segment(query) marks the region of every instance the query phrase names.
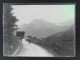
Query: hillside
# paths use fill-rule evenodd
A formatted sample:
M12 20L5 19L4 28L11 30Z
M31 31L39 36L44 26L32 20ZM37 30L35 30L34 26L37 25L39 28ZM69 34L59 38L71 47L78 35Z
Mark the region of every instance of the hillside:
M52 48L58 53L62 55L74 55L74 27L72 25L68 30L58 33L54 35L48 36L45 40L44 38L45 43L44 44L51 47Z
M23 24L23 25L19 30L25 31L26 32L25 36L30 36L28 35L39 38L44 38L53 34L66 30L66 29L70 27L68 26L58 26L52 23L48 22L44 20L38 19L34 20L30 23L28 24Z
M64 22L58 23L58 25L63 26L70 26L74 24L75 20L71 19L69 19L69 20Z

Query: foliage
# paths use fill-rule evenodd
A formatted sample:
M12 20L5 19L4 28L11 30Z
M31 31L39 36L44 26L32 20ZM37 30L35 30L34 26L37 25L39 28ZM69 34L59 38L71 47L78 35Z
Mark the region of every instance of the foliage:
M26 36L30 39L32 39L32 36Z
M4 22L3 20L4 33L4 50L6 50L10 49L10 47L13 43L13 35L14 37L13 33L16 32L14 31L18 29L16 24L15 24L18 20L15 15L14 17L12 11L13 9L10 4L4 4L3 7L3 18Z

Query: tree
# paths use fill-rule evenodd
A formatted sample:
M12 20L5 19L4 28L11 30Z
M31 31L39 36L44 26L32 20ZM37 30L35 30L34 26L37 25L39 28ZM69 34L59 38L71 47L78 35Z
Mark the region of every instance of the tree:
M37 40L37 37L33 37L33 39Z
M10 4L4 4L3 7L3 22L4 34L4 44L6 44L8 45L7 46L11 45L13 41L13 39L12 39L14 31L18 29L16 24L15 24L18 20L15 15L14 17L12 11L13 9ZM5 46L7 45L5 45L3 45Z
M30 39L32 39L32 36L26 36Z

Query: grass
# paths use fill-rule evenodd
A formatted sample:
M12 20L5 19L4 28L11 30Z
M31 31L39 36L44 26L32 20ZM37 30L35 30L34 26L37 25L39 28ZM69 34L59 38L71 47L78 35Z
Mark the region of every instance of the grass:
M13 36L12 40L14 41L10 42L13 44L5 43L5 42L4 40L5 45L4 43L4 49L3 47L4 51L4 54L3 52L4 56L9 56L13 54L14 52L21 44L18 37L14 36Z
M71 49L72 50L66 49L57 45L53 46L50 46L42 44L37 44L39 45L45 49L50 53L54 55L53 56L57 57L58 56L63 57L70 56L74 56L74 51L75 50Z

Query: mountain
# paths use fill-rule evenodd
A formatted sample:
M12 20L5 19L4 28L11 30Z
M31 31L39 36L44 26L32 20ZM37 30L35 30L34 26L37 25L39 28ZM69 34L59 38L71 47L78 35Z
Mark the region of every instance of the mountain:
M44 38L51 35L59 32L62 31L66 30L68 27L66 26L62 26L64 27L55 25L54 24L46 21L42 19L36 19L31 22L32 23L27 24L23 24L23 25L19 30L25 31L26 32L25 36L29 36L30 34L30 36L40 38Z
M74 47L75 43L74 38L74 27L72 25L68 30L54 34L50 36L49 36L42 41L46 41L45 42L44 44L47 46L52 47L50 48L54 49L55 52L63 56L74 56ZM42 43L43 43L44 42L42 42Z
M70 19L69 20L64 22L58 23L60 26L70 26L74 24L74 20Z
M68 30L61 32L57 33L47 37L46 39L45 37L46 44L50 46L55 43L55 45L56 45L63 48L67 49L71 49L72 48L73 50L74 38L74 27L72 25ZM64 45L63 46L63 44L64 44Z

